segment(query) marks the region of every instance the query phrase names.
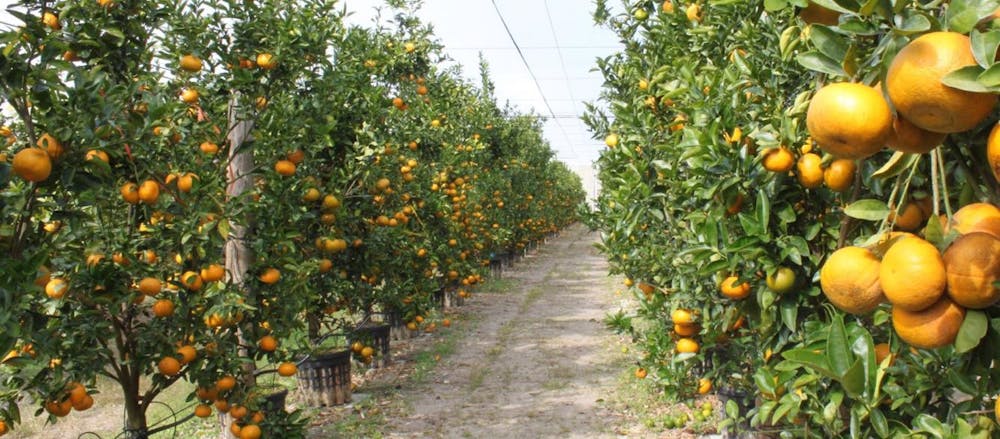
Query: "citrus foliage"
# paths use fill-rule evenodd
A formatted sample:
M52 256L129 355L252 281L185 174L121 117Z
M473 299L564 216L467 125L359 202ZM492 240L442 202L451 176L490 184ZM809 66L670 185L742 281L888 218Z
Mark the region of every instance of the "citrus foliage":
M0 170L0 323L3 433L21 419L17 403L32 400L54 420L73 409L86 410L96 376L105 375L118 382L124 395L126 437L142 437L171 426L148 427L145 411L163 389L182 379L199 385L191 398L197 417L227 411L236 422L230 430L246 438L260 433L290 437L304 424L295 414L263 413L264 372L288 377L316 339L330 332L343 332L376 311L399 311L414 320L431 307L433 291L479 283L492 255L520 248L574 221L569 212L584 198L579 179L551 157L537 118L497 106L483 68L484 89L465 82L456 70L437 69L444 57L429 28L401 12L392 28L345 27L339 7L331 1L48 1L21 0L8 9L24 26L0 33L3 98L15 112L5 115Z
M640 365L673 396L691 396L706 378L728 399L729 422L746 422L751 429L803 436L887 436L919 432L952 437L987 436L996 429L992 420L976 416L991 407L1000 387L991 364L996 354L997 317L990 231L998 185L985 159L990 130L996 121L994 63L999 36L993 14L1000 6L996 1L926 2L786 1L694 3L672 1L626 3L627 14L613 15L601 1L594 17L619 34L626 49L597 63L606 80L603 96L609 110L591 109L586 121L608 145L599 162L603 192L588 220L604 232L602 249L640 301L635 313L608 321L643 344Z

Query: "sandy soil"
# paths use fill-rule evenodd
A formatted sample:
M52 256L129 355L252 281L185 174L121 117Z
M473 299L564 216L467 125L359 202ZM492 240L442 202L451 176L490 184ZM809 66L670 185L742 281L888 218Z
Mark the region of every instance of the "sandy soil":
M613 354L614 338L604 329L602 320L615 301L606 263L593 247L598 236L577 225L531 254L503 275L513 281L510 291L477 295L470 311L482 319L470 333L461 339L453 355L443 360L424 384L401 392L411 409L403 417L389 417L387 437L398 438L423 437L449 438L480 437L532 437L591 438L616 437L617 415L603 403L606 396L612 393L622 366Z

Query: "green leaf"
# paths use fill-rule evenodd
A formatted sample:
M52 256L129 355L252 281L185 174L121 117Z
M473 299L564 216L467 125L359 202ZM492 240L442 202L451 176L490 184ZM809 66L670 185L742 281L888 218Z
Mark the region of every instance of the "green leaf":
M946 21L950 30L964 34L968 33L975 28L980 19L985 17L997 9L997 5L995 1L987 0L953 0L948 8L946 15Z
M783 9L788 6L787 0L764 0L764 6L766 11L771 12L777 11Z
M828 357L821 352L817 352L811 349L802 348L800 349L794 349L782 352L782 356L785 360L805 366L831 379L839 379L840 375L834 373L830 367Z
M970 35L971 45L974 57L981 68L988 69L995 64L997 50L1000 45L1000 31L992 31L984 33L973 31Z
M921 431L930 434L936 438L943 439L947 434L946 428L938 419L926 414L920 414L913 422L914 426L918 428Z
M872 174L872 178L885 179L895 177L913 165L913 163L920 159L920 154L913 154L896 151L885 164Z
M795 300L789 299L781 300L780 307L782 322L789 330L794 332L796 330L798 309L798 304Z
M977 77L977 81L981 84L987 87L996 87L1000 86L1000 63L995 64L988 68Z
M730 419L734 419L738 418L739 414L739 408L737 403L734 400L730 399L726 401L725 411L727 415Z
M945 85L962 90L978 93L986 93L991 90L987 87L979 82L979 77L986 71L978 65L971 65L953 71L946 75L942 80Z
M770 212L770 200L766 192L763 188L758 189L758 194L756 202L757 204L757 218L762 231L766 232L768 228L771 215Z
M838 379L846 374L854 362L854 356L851 351L842 314L836 314L830 324L826 347L826 353L831 369Z
M870 221L881 221L889 215L889 207L883 201L874 199L864 199L855 202L845 208L844 213L852 218Z
M909 10L905 10L903 13L903 19L899 26L894 29L897 34L907 35L926 32L931 29L931 22L925 15L917 11Z
M845 395L841 392L836 390L831 392L829 402L823 407L823 414L824 420L828 423L833 423L833 421L839 417L840 407Z
M843 36L835 32L826 26L817 24L811 27L810 40L813 45L820 53L833 60L842 60L846 57L848 50L848 42Z
M857 358L851 366L844 373L840 381L848 395L853 398L857 398L863 394L866 386L865 368L861 359Z
M871 411L869 416L871 421L872 426L876 433L880 437L884 438L889 436L889 430L888 423L885 416L879 408L875 406Z
M966 374L961 372L954 368L949 368L946 374L949 383L955 387L956 389L969 395L973 395L977 394L977 389L975 384L971 378Z
M813 71L824 73L836 76L847 76L842 67L840 62L830 58L817 51L810 51L801 54L796 57L796 61L801 65L806 68Z
M963 321L955 342L955 348L956 352L961 353L968 352L977 346L985 335L988 328L988 320L984 312L977 310L968 310Z

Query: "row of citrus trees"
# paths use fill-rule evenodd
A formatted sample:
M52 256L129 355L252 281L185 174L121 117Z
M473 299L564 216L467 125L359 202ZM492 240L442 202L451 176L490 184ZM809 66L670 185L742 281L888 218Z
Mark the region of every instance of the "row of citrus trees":
M603 192L588 221L604 232L602 247L616 272L625 274L639 299L638 310L613 316L609 321L642 344L637 377L650 373L673 397L717 391L728 399L728 422L760 431L813 437L927 434L937 437L987 437L997 428L990 417L1000 386L993 362L998 352L1000 279L1000 216L997 174L1000 137L992 130L996 122L998 1L903 1L803 0L694 2L669 0L661 2L626 2L627 14L613 16L601 1L594 16L621 36L626 49L598 62L607 82L603 94L610 110L589 113L585 119L608 146L599 161Z
M414 323L434 305L434 292L478 283L491 259L518 249L574 221L568 213L584 198L579 178L553 159L536 119L497 106L484 67L482 88L465 82L456 71L434 68L444 58L428 27L401 11L391 26L347 27L336 2L324 0L281 1L201 0L188 2L123 0L21 1L7 7L20 26L1 31L0 73L4 107L0 153L0 336L0 436L21 420L20 407L35 407L52 420L93 406L92 390L99 375L119 384L124 402L124 437L141 438L173 427L147 419L146 412L164 390L182 380L196 384L193 416L218 414L234 437L297 437L304 423L297 415L263 412L263 397L273 383L266 374L295 375L295 361L312 351L321 336L346 332L374 312L393 312Z

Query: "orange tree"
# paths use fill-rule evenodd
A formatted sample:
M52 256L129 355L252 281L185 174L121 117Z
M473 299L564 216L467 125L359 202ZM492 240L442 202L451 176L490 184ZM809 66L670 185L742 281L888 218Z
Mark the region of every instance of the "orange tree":
M996 98L990 77L997 41L992 15L998 2L917 2L789 1L700 3L670 1L626 3L627 14L614 16L600 3L595 16L621 35L626 50L599 62L608 84L603 92L613 117L595 110L586 119L608 146L600 160L603 191L590 222L606 233L602 246L616 271L626 275L640 302L635 313L611 315L610 323L638 338L644 348L640 362L674 395L702 394L721 382L728 396L746 394L747 411L731 401L726 410L733 419L748 419L754 428L825 437L852 434L885 436L917 432L945 436L989 435L993 422L977 417L999 390L991 371L994 267L988 254L994 242L979 234L988 231L993 204L996 185L983 153ZM892 229L916 235L887 234Z

